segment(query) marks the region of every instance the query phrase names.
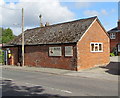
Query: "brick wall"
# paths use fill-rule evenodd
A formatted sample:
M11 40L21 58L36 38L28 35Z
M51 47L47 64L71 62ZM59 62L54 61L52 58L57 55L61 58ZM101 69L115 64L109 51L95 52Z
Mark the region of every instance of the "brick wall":
M12 47L10 48L11 50L12 56L13 58L12 57L13 61L13 65L17 65L18 61L18 47Z
M84 69L96 66L103 65L107 63L109 63L109 54L110 56L109 51L110 51L109 48L109 38L105 33L105 32L101 27L97 21L91 26L91 27L82 39L82 40L77 43L77 58L78 70L83 69ZM90 42L102 42L103 44L103 52L95 52L97 53L90 52Z
M67 45L69 46L73 46L74 53L72 54L75 56L71 57L66 57L64 56L65 52L64 54L65 51L64 46L68 46L66 45L40 45L36 46L26 46L25 49L25 65L30 66L36 66L43 67L58 68L73 70L76 70L76 46L74 45ZM53 47L52 46L54 47L59 46L57 47L61 46L62 48L62 56L56 57L49 56L48 51L49 51L49 47Z

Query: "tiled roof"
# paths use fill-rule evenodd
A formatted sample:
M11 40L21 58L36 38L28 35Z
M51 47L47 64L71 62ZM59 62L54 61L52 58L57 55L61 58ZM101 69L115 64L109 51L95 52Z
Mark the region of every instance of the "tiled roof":
M24 33L25 39L25 43L26 45L33 44L50 44L65 43L73 43L78 41L88 28L97 17L96 16L94 17L83 19L77 20L69 22L57 24L44 27L40 27L26 30ZM17 45L21 45L22 41L21 42L22 38L22 34L20 34L20 35L10 42L9 45L13 45L11 44Z
M120 32L120 30L117 29L117 27L114 28L108 31L108 33Z

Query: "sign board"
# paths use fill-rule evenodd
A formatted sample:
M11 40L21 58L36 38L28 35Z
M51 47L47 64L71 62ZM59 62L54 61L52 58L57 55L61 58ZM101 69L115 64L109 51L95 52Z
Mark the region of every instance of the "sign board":
M49 47L49 56L62 56L62 54L61 47Z
M65 46L65 56L73 56L73 46Z

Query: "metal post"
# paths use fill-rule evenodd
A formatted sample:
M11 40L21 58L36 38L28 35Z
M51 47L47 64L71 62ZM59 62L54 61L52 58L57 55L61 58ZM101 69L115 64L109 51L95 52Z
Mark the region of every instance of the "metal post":
M24 66L24 9L22 7L22 66Z
M5 65L8 65L8 54L6 49L4 52L4 53Z

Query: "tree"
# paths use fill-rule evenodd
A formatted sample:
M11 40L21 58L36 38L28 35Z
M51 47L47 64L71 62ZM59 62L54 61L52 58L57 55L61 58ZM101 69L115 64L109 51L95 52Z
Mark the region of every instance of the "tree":
M6 43L14 39L15 36L10 28L5 29L1 28L0 29L0 43Z

